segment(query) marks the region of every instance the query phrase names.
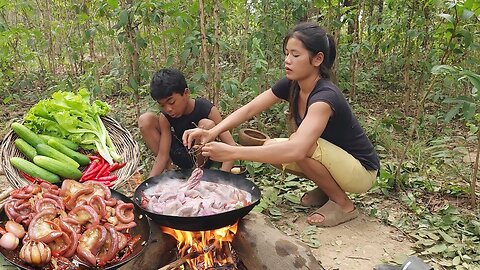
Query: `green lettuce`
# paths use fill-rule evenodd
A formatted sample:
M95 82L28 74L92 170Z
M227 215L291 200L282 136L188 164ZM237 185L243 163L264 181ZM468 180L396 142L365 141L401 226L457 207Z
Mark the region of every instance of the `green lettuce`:
M106 115L110 109L107 103L97 100L90 102L90 93L84 88L80 88L76 94L72 92L60 91L53 93L50 99L45 99L40 101L31 108L24 117L25 125L36 133L50 135L68 139L78 144L85 150L96 150L110 165L114 161L121 161L121 157L118 153L101 119L101 117Z

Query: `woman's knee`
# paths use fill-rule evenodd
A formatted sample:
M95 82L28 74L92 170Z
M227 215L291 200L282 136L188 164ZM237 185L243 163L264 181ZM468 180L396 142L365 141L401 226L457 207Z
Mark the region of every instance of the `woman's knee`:
M198 127L204 129L211 129L216 125L214 121L210 119L204 118L205 119L201 119L198 124Z
M140 117L138 119L138 126L140 130L146 129L152 127L154 127L158 122L158 116L156 115L152 112L147 112L140 115Z

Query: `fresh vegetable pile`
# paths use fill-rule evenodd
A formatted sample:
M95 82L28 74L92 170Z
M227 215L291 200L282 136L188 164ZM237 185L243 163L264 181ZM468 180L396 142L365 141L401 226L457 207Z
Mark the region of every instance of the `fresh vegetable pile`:
M19 157L12 157L9 162L18 170L23 177L33 183L45 181L52 183L58 182L62 179L71 179L83 181L90 180L98 181L110 187L118 176L110 174L126 165L121 162L121 157L117 152L105 127L100 117L105 115L108 111L108 105L102 101L96 100L91 104L89 94L85 89L80 89L77 94L59 91L54 93L51 99L42 100L33 106L24 117L24 124L14 123L10 126L19 138L15 140L15 147L25 155L26 159Z
M118 153L100 117L105 116L109 110L108 104L99 100L90 103L90 97L89 93L86 89L82 88L76 93L59 91L52 94L52 98L42 100L33 106L24 117L26 127L30 128L34 133L49 135L68 139L77 144L83 149L96 151L110 164L121 161L121 157Z

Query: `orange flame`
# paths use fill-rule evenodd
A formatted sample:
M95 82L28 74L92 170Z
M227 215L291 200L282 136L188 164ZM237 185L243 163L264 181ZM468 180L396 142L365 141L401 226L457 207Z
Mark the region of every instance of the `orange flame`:
M233 263L231 256L231 243L238 227L238 222L233 225L214 230L206 231L201 231L195 232L178 230L166 227L162 227L162 231L174 237L178 242L177 246L179 251L179 254L182 258L188 254L194 253L198 255L186 261L191 269L195 270L206 269L210 267L215 267ZM197 267L201 264L201 268Z

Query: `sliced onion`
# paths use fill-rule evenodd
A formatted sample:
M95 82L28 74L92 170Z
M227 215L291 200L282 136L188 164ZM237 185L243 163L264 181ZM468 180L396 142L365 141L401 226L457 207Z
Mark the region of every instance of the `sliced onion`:
M13 250L18 246L19 242L19 238L14 235L14 234L10 232L6 232L0 239L0 246L8 250Z
M5 225L5 229L9 232L13 234L20 239L24 237L25 233L25 230L23 226L15 221L10 220L8 221L7 221Z

